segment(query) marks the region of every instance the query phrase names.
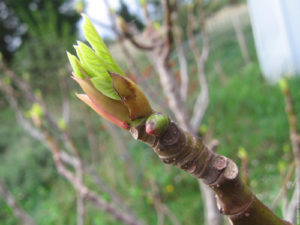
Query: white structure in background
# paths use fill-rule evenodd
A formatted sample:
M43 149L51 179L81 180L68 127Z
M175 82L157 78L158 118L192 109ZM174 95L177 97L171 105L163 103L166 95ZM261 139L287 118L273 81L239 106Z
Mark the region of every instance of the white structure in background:
M287 73L293 75L300 74L300 0L248 0L248 4L257 52L263 74L269 81L274 82L278 80L282 75Z

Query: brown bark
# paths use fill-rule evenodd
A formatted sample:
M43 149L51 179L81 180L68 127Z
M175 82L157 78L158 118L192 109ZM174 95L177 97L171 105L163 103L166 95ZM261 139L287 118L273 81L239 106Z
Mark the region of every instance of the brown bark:
M184 131L173 122L170 123L166 132L160 136L150 136L145 131L145 122L142 122L130 130L134 138L142 141L152 147L156 153L164 163L173 165L189 173L198 179L202 179L216 193L219 211L230 219L233 225L278 225L291 224L280 219L259 200L255 196L243 182L239 175L238 168L234 162L224 156L219 155L211 151L203 144L202 140Z

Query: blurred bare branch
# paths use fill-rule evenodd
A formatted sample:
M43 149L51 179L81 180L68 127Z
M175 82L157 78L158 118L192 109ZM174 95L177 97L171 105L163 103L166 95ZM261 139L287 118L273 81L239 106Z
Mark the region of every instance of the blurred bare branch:
M181 81L180 90L180 94L183 101L186 101L187 97L188 90L189 84L188 65L186 55L184 51L183 43L182 38L182 31L178 26L174 25L174 44L175 42L178 57L180 74Z
M91 161L93 165L96 165L99 160L99 147L98 138L96 134L95 133L95 129L93 126L90 115L89 114L88 107L87 109L86 105L82 104L82 114L84 118L83 120L85 125L87 137L89 145L89 148L91 152Z
M11 207L15 216L20 220L23 225L34 225L36 224L30 215L21 209L19 205L13 196L6 187L3 181L0 180L0 194L5 200L7 204L7 205Z
M227 81L226 75L220 62L219 61L215 61L214 64L214 66L218 76L219 76L220 79L222 84L225 85Z
M294 192L290 201L288 202L285 198L283 210L284 216L285 219L293 223L296 223L296 219L297 210L299 210L300 202L300 147L300 138L297 121L296 115L295 115L293 102L288 84L286 82L286 87L283 87L282 90L284 96L286 107L286 112L288 119L290 131L290 139L294 156L296 163L295 174L296 172L295 181L295 185Z
M201 90L199 95L195 103L193 111L193 115L190 121L190 125L193 131L193 132L197 132L198 129L202 121L204 115L207 109L209 102L208 84L205 72L205 66L209 53L210 46L209 45L209 37L208 33L206 29L206 24L204 12L201 3L196 4L199 14L199 19L196 18L193 12L193 7L189 7L189 12L188 33L189 43L195 58L198 74L198 79ZM201 29L202 45L202 49L200 50L197 44L196 39L194 33L197 24L199 24Z
M233 19L232 17L231 21L232 20L233 27L235 31L237 38L238 42L242 55L243 58L246 64L249 64L251 61L250 55L247 47L246 40L245 36L242 30L240 23L238 19Z
M43 141L45 138L43 134L37 129L33 126L31 122L26 119L25 118L22 111L19 106L17 101L15 97L15 93L11 86L4 84L3 80L0 79L0 89L4 94L11 108L15 111L16 115L17 122L28 132L31 136L40 141Z
M289 168L289 169L286 175L283 180L282 186L277 196L275 197L271 206L271 209L274 210L276 209L280 201L280 200L284 199L284 201L287 201L287 184L291 179L294 173L295 168L296 166L296 162L294 161Z
M101 210L108 213L117 220L125 224L132 225L138 225L143 224L132 215L123 212L119 210L113 205L107 202L99 195L95 192L89 189L83 182L83 167L79 153L79 151L67 130L60 128L54 120L54 123L58 137L63 137L64 142L63 144L70 150L71 155L61 150L59 142L49 131L47 127L43 124L39 124L31 123L23 117L23 113L15 96L14 91L10 84L6 84L0 79L0 90L3 92L12 108L16 112L16 116L21 118L21 124L25 130L29 131L32 137L43 143L51 151L58 173L67 179L77 192L77 224L79 225L84 224L84 219L85 209L84 205L85 199ZM35 103L37 99L34 95L29 85L22 80L11 70L5 66L5 74L10 73L10 78L13 78L13 82L18 82L17 86L24 95L28 95L29 104ZM37 100L43 104L43 114L52 116L51 114L47 109L44 103L41 99ZM64 162L66 162L73 167L71 168L67 167ZM2 62L1 66L3 66Z
M70 120L70 102L68 94L68 88L66 80L66 76L64 76L64 70L62 70L61 72L60 70L59 82L59 86L61 91L62 101L62 118L64 122L67 126L69 124Z
M163 201L159 190L160 190L157 184L153 178L149 178L148 180L151 186L151 187L153 194L152 193L153 203L157 213L157 225L161 225L165 224L164 221L166 216L169 218L173 225L179 225L181 224L177 217L176 216Z
M151 104L156 105L161 109L165 110L165 105L162 100L159 96L157 92L158 91L153 90L152 86L147 83L149 82L140 75L142 75L137 66L132 55L130 53L124 42L124 39L120 39L122 38L120 37L118 38L118 42L124 55L126 59L126 63L127 63L129 68L137 82L143 89L147 95L147 96L150 100ZM152 100L155 99L155 101Z
M2 70L4 74L10 78L22 92L25 97L30 101L34 103L36 102L40 105L44 112L45 116L45 117L49 122L50 125L55 129L59 129L55 119L54 118L48 111L45 104L41 98L37 97L31 89L28 83L23 79L19 76L11 69L1 60L0 61L0 70Z

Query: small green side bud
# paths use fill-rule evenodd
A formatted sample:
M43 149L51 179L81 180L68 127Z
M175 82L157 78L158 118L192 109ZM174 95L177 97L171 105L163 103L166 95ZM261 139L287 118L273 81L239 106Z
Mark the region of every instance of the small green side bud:
M27 116L31 118L36 126L40 127L42 122L42 120L41 120L43 116L43 110L39 104L38 103L34 103L31 108L27 113Z
M150 135L159 136L163 134L167 129L169 123L169 119L165 116L161 114L157 113L158 114L154 114L150 116L149 116L146 122L146 133Z
M85 7L85 2L80 0L79 2L78 0L75 4L74 8L76 12L80 14L81 13L84 11Z
M145 0L139 0L139 4L142 6L146 5L147 1Z
M38 103L34 103L31 108L28 112L30 116L42 117L43 115L43 110L39 104Z
M66 130L67 126L66 121L62 118L60 118L57 122L58 125L61 130Z
M238 157L242 159L246 159L248 156L246 149L243 147L239 147L238 152Z
M204 124L200 126L199 131L199 132L201 135L205 135L207 133L208 129L207 125Z
M283 78L279 80L279 84L280 88L283 92L287 90L288 88L287 80Z
M158 22L154 22L153 24L154 28L156 31L160 31L161 29L161 24Z
M284 160L280 160L278 163L278 169L282 175L283 174L284 174L286 170L287 166L285 161Z

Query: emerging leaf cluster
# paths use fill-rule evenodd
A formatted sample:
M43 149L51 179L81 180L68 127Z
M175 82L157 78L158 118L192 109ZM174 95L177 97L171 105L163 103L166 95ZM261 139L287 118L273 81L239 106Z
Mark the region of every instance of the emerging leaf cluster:
M113 88L112 80L108 72L113 72L124 76L124 74L110 54L105 44L97 32L95 28L90 20L87 16L83 14L83 29L84 35L87 40L92 48L82 42L78 41L78 45L74 46L77 54L78 58L68 52L67 53L69 60L74 72L75 76L84 79L90 79L95 88L108 97L116 100L120 100L120 98Z

